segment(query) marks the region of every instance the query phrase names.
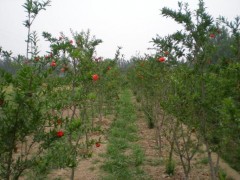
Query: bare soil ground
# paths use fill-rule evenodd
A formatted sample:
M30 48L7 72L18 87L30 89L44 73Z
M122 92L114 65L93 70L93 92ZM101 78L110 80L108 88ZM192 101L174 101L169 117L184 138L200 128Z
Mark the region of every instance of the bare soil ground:
M166 160L169 154L170 146L166 139L162 138L162 156L160 156L159 148L157 146L155 129L149 129L146 122L145 117L142 111L137 111L138 119L138 126L140 139L139 144L141 144L142 148L145 152L145 156L146 160L143 168L146 173L148 173L153 180L160 180L164 179L177 180L184 180L184 172L180 162L180 158L175 154L174 156L174 160L176 164L175 173L172 177L165 173ZM192 161L192 169L190 174L189 179L194 180L206 180L211 179L210 174L210 169L208 164L203 160L207 159L207 153L198 153ZM240 180L240 174L232 168L226 163L221 159L219 163L221 169L223 169L227 174L227 179ZM213 153L213 160L215 163L217 159L217 155Z
M107 138L106 133L110 126L113 119L113 116L106 116L108 117L103 117L102 121L99 121L97 118L95 122L98 124L100 124L103 129L105 133L100 135L98 134L90 134L90 138L92 139L96 139L97 140L101 135L101 142L100 147L96 147L95 144L92 148L93 155L91 158L83 159L80 160L78 165L75 170L75 180L93 180L102 179L100 178L104 176L104 173L100 168L104 161L104 158L101 156L106 152L107 142ZM70 180L71 170L69 167L68 169L64 169L56 170L49 174L48 178L51 179L56 179L58 178L62 180Z
M219 164L221 168L222 169L227 173L228 177L233 179L236 180L240 180L240 174L235 170L228 165L230 164L228 164L223 160L221 158ZM213 160L216 162L217 160L217 155L218 154L214 153L212 155Z
M162 138L162 154L160 157L159 149L157 146L155 129L149 129L146 122L145 117L142 111L137 111L137 124L139 135L139 140L138 142L141 146L145 153L145 160L142 167L144 171L151 179L156 180L162 180L166 179L173 180L184 180L184 174L183 169L181 165L179 157L175 154L173 157L176 164L175 173L172 177L165 173L166 160L168 156L170 147L169 143L166 139ZM96 118L95 123L100 124L104 130L104 134L90 134L90 139L99 139L99 136L101 136L101 143L100 147L92 146L93 157L85 159L80 159L78 165L75 170L75 180L95 180L102 179L106 174L101 170L101 166L104 162L104 158L102 155L106 153L107 141L107 132L113 120L114 116L103 117L102 121L97 120ZM192 161L192 170L190 176L190 180L206 180L210 179L210 175L208 163L204 162L207 156L205 153L198 153ZM66 180L70 179L71 171L70 167L65 169L60 169L54 170L48 175L48 179L52 180L57 179ZM227 179L240 180L240 176L238 172L233 169L226 163L222 160L220 160L220 167L227 173L228 177ZM213 154L214 161L216 161L217 155ZM137 102L135 106L138 106Z

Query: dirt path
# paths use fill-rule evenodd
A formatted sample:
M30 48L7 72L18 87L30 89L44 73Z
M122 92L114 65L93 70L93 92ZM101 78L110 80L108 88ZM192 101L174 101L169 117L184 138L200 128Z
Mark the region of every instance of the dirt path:
M184 174L183 169L181 165L179 157L175 153L174 160L176 164L175 171L175 175L171 177L165 173L165 163L168 156L170 147L166 139L163 136L162 143L162 155L160 158L159 152L155 138L155 129L149 129L146 122L144 113L140 110L137 111L138 118L138 123L139 135L141 140L139 142L142 146L145 152L145 157L146 159L143 167L145 172L154 180L160 180L164 179L179 180L184 179ZM198 153L192 161L192 168L189 180L206 180L210 179L209 165L206 161L207 157L206 153ZM226 163L222 160L220 160L220 167L228 174L227 179L240 180L240 176L238 172L233 169ZM213 154L213 159L215 163L218 155ZM140 105L134 100L138 110L139 108L140 109Z

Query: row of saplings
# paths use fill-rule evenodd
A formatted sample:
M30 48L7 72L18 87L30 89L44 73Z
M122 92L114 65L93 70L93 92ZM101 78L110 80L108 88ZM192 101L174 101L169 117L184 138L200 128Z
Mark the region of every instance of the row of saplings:
M51 47L52 51L46 56L33 56L30 60L23 57L14 58L8 56L4 56L5 52L1 54L4 61L10 62L11 68L16 68L16 73L11 73L6 69L1 69L0 121L2 125L0 128L1 133L0 140L1 144L0 157L1 164L0 169L0 177L3 179L17 179L21 176L31 178L37 177L44 178L54 169L59 168L71 168L70 178L74 179L75 170L82 157L88 157L92 156L93 143L98 148L101 144L101 139L102 129L100 124L104 115L115 112L115 106L118 100L119 86L119 71L117 67L117 59L103 61L99 58L94 58L93 53L98 40L89 38L89 34L83 32L74 34L74 40L81 39L81 44L68 43L68 39L60 44L58 41L51 42ZM99 135L97 137L91 138L94 133ZM64 44L68 44L64 47L60 47ZM82 47L83 44L89 48Z
M155 126L157 140L160 153L162 150L162 137L164 136L169 143L170 149L168 158L167 171L170 175L174 173L173 152L176 152L180 159L186 179L190 179L191 167L193 161L199 152L205 152L210 169L210 175L211 179L223 179L227 176L219 167L220 156L229 162L236 170L240 170L240 158L239 154L240 150L239 132L240 104L239 87L240 81L240 50L239 46L240 42L240 34L239 29L240 23L240 17L238 16L230 23L223 17L218 18L215 24L212 17L206 11L203 0L200 0L197 11L191 11L187 4L179 3L179 9L175 11L165 7L160 11L164 17L171 18L182 26L182 30L164 37L157 36L152 41L157 51L155 55L140 57L134 57L130 63L128 74L128 78L147 118L150 128ZM217 152L217 159L213 158L213 152Z
M90 31L80 33L71 31L73 39L69 39L62 32L59 38L54 37L49 33L43 31L43 36L50 44L50 52L44 56L39 56L38 42L39 40L36 32L32 30L32 24L41 11L46 10L52 1L48 0L39 2L37 1L28 0L22 5L26 13L26 19L23 24L27 28L26 51L26 56L20 55L12 58L11 53L0 48L1 63L0 74L0 143L0 175L1 179L18 179L22 176L31 179L45 179L51 170L61 168L71 168L70 179L74 179L75 173L75 169L82 157L88 157L92 155L92 144L99 148L101 141L101 135L102 129L98 121L102 122L102 117L108 113L114 113L116 103L118 99L119 83L119 71L117 67L118 55L113 60L101 61L101 58L94 58L96 46L103 41L90 36ZM98 138L91 139L92 132L98 132Z
M148 121L149 128L155 128L156 132L156 137L160 153L161 154L163 145L162 136L169 142L170 147L167 167L166 171L170 174L174 174L174 168L173 153L175 152L179 156L185 174L185 178L189 178L191 171L193 161L201 152L205 152L207 156L207 162L211 163L215 170L215 178L226 178L225 172L219 168L219 163L220 157L226 155L232 158L229 162L232 164L239 159L238 148L239 143L236 135L239 130L236 119L239 117L238 108L232 98L228 97L232 95L229 91L227 97L219 96L234 88L235 95L237 95L237 79L236 73L240 68L239 63L235 64L231 64L224 70L224 74L217 76L214 74L206 74L208 82L206 84L206 91L214 93L207 95L208 101L205 101L204 108L201 107L201 100L198 94L202 83L189 67L184 64L180 64L174 68L165 66L159 67L159 63L163 63L157 57L152 59L135 61L134 67L129 74L129 80L130 80L137 99L140 103ZM152 64L160 69L158 72L153 69ZM213 158L213 152L217 152L217 159ZM227 84L220 85L221 82L225 82ZM155 73L147 73L151 71ZM219 87L224 88L220 90ZM205 156L200 157L204 158Z

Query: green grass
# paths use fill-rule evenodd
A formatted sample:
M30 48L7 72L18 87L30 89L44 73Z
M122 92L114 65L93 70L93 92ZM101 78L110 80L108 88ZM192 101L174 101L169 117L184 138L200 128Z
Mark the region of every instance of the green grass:
M199 163L202 164L207 165L209 162L208 157L203 157L205 158L200 159Z
M143 164L145 157L144 153L140 146L138 145L133 145L132 148L133 154L133 158L135 165L135 166L139 166L139 165Z
M105 162L102 168L109 174L102 179L107 180L111 179L118 180L129 179L127 180L136 179L148 179L145 174L141 167L141 166L144 161L145 156L143 151L137 143L138 138L137 134L136 119L136 113L133 105L131 101L131 95L128 90L124 90L120 98L120 102L117 109L118 115L114 122L113 122L110 130L108 136L109 142L107 148L107 152L105 156Z

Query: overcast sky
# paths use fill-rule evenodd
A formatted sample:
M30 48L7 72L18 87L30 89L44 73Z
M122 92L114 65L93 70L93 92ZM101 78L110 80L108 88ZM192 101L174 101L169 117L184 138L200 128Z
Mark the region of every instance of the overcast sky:
M47 7L47 10L40 13L34 23L32 29L38 32L40 39L39 46L42 56L48 48L48 45L41 36L42 32L46 31L59 38L60 31L70 36L70 28L79 32L85 30L90 29L92 35L94 35L98 38L104 40L97 49L97 55L107 58L113 58L118 45L123 46L122 52L127 59L140 52L140 54L149 53L146 49L152 47L150 40L158 34L162 36L176 31L179 27L172 20L164 18L160 16L160 9L166 6L175 9L177 8L177 0L52 0L51 7ZM26 14L22 6L26 0L0 0L0 45L6 50L12 50L15 54L20 54L25 55L27 30L21 23L26 19ZM240 0L205 0L208 12L216 18L221 14L231 20L238 15L240 15ZM186 0L183 2L188 2L192 8L196 7L198 0Z

